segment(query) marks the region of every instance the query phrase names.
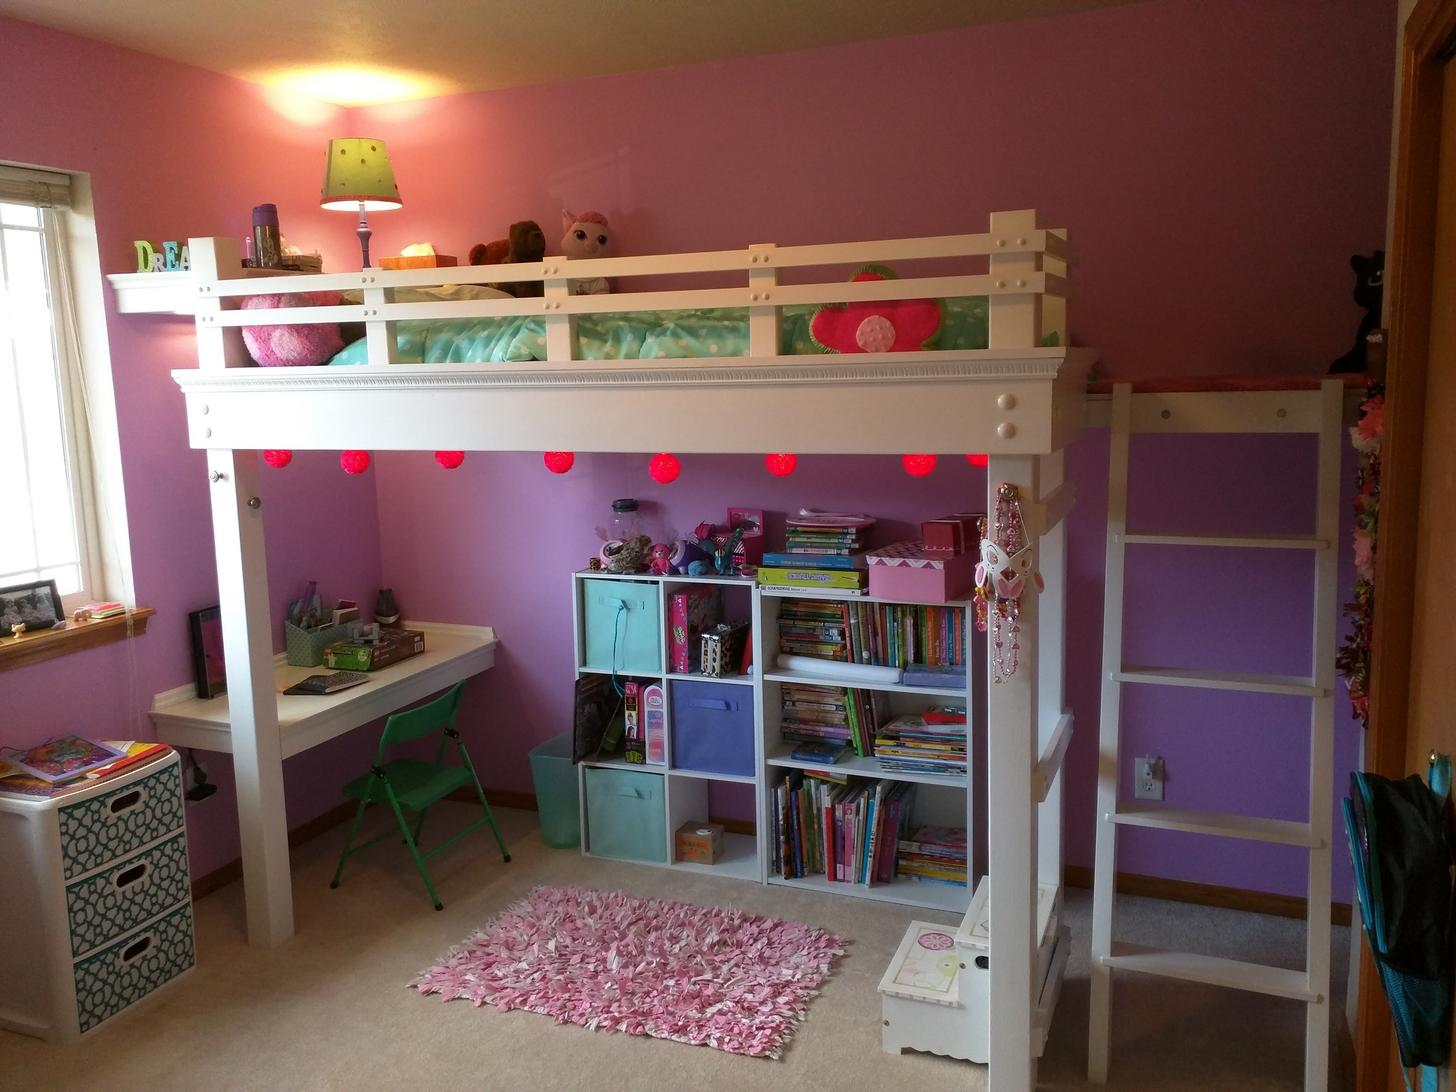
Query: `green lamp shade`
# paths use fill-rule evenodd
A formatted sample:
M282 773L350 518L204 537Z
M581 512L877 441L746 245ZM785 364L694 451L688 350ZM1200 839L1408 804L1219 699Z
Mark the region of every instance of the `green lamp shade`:
M333 138L328 145L321 196L321 208L344 211L358 210L361 204L366 211L375 211L401 208L402 203L384 142L375 138Z

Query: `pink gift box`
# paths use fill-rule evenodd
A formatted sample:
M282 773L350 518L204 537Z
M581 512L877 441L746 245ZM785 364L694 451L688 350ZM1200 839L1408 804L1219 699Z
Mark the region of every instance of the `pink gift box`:
M976 551L979 543L977 531L977 520L981 518L979 513L956 513L948 516L922 522L921 527L923 548L928 552L943 554L961 554Z
M921 541L909 541L874 549L867 554L870 596L933 603L966 598L972 588L976 556L972 553L953 554L928 550Z

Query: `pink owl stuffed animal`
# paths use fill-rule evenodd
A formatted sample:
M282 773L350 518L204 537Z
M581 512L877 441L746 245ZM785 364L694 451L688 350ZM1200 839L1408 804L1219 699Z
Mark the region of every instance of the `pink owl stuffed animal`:
M582 259L608 257L612 256L612 235L605 217L597 212L574 213L563 209L562 216L564 234L561 243L562 254L571 259ZM603 294L612 291L606 278L597 277L571 280L571 294Z

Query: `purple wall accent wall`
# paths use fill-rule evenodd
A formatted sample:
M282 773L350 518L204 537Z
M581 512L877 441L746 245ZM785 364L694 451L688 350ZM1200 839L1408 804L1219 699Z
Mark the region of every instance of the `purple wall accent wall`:
M336 108L294 101L286 118L255 85L0 17L0 65L8 87L46 86L46 95L0 95L0 159L91 174L103 270L118 273L135 269L132 239L164 240L211 234L245 234L253 204L276 200L289 240L339 255L354 247L351 220L319 211L315 197L323 148L346 116ZM192 674L186 613L217 601L205 456L187 446L183 401L169 371L197 365L193 325L184 319L115 315L108 289L106 304L137 599L158 611L145 637L0 674L0 745L27 745L53 734L76 732L104 738L153 738L147 711L153 694L190 681ZM348 479L328 454L302 453L284 475L264 469L261 491L268 523L268 564L274 601L280 605L300 581L317 576L327 591L362 598L373 594L379 571L376 498L372 479ZM336 803L345 771L366 764L370 741L358 733L287 763L290 821L303 822ZM237 856L239 839L227 760L201 755L223 792L188 811L193 873L200 876Z
M511 220L536 218L553 238L560 206L606 211L627 254L983 230L987 210L1035 206L1048 224L1067 226L1076 249L1073 339L1100 348L1105 375L1318 374L1345 347L1358 315L1349 298L1348 254L1381 245L1384 222L1393 5L1343 5L1339 20L1320 2L1206 4L1162 0L1083 15L360 111L369 129L390 141L407 206L375 225L382 248L428 238L447 253L502 234ZM777 481L752 457L689 457L673 486L651 483L644 456L583 456L565 479L545 474L536 455L472 455L456 474L441 473L427 455L386 455L379 464L383 569L415 614L497 625L503 644L497 667L468 699L494 738L491 783L527 787L526 749L567 726L571 652L567 571L582 564L613 496L658 499L681 528L729 505L854 507L906 524L971 504L985 479L953 457L928 481L907 479L894 459L805 458L793 479ZM1293 672L1308 645L1308 560L1266 555L1264 565L1153 553L1138 564L1129 590L1130 656ZM1168 762L1170 803L1293 816L1307 797L1307 706L1287 699L1148 691L1128 694L1124 754L1161 753ZM1310 526L1313 454L1286 440L1169 451L1139 444L1135 515L1160 528L1221 526L1238 505L1256 531ZM1080 498L1071 526L1069 696L1079 726L1068 769L1067 860L1091 865L1105 522L1106 437L1093 431L1067 453ZM1138 831L1120 839L1122 870L1301 894L1305 868L1293 851ZM1338 769L1354 764L1358 738L1340 705ZM1207 481L1203 494L1166 480L1176 470ZM641 432L643 451L652 451L651 422L621 422ZM1340 870L1336 897L1349 898L1347 870ZM435 170L448 147L451 170Z
M610 215L626 254L980 230L988 210L1034 206L1075 241L1074 339L1099 348L1110 376L1318 373L1345 348L1356 321L1345 258L1383 239L1393 4L1288 2L1157 0L1091 14L350 112L271 97L245 83L0 18L0 65L14 81L47 81L47 101L0 101L0 159L92 172L106 270L123 271L131 239L243 232L253 203L277 201L287 236L345 268L355 248L348 218L316 210L318 152L342 124L389 140L406 206L373 219L377 253L425 238L457 254L530 216L554 235L559 207L596 207ZM275 603L313 576L332 594L367 597L383 571L410 615L496 625L504 642L497 668L470 689L465 713L488 784L528 788L527 748L565 727L571 665L567 571L580 564L614 495L658 499L683 527L732 504L854 506L906 524L969 504L985 481L956 458L923 483L906 479L893 459L805 459L797 476L779 482L750 457L693 457L670 488L649 482L643 457L583 455L571 476L547 476L535 454L474 455L448 475L425 454L385 454L363 479L346 479L328 454L302 455L286 473L263 477ZM0 675L0 743L26 742L52 729L146 737L149 696L190 678L184 613L216 599L202 456L187 449L180 397L167 372L196 362L189 323L108 314L139 599L160 609L147 638ZM1192 807L1222 799L1226 784L1252 809L1275 796L1292 815L1303 798L1303 749L1263 746L1302 731L1303 709L1173 693L1130 696L1126 754L1156 747L1169 760L1169 798ZM1273 643L1240 650L1255 667L1307 645L1301 570L1279 558L1268 581L1225 568L1191 576L1156 556L1130 593L1131 649L1231 657L1258 614L1273 620ZM1090 865L1106 462L1106 436L1090 432L1067 453L1082 498L1071 519L1069 699L1080 723L1069 767L1068 860ZM1182 461L1215 481L1207 508L1168 491L1147 500L1149 523L1178 525L1244 496L1260 529L1275 530L1307 508L1307 483L1286 479L1310 463L1235 444L1235 455L1175 460L1140 454L1137 470L1153 476ZM1135 832L1121 841L1124 870L1298 893L1304 869L1283 852ZM366 730L287 763L290 822L324 811L373 741ZM189 813L196 873L236 855L236 822L225 762L212 760L222 793ZM1152 609L1173 598L1200 614L1197 626L1155 624ZM1352 765L1357 738L1341 708L1340 769ZM1166 716L1190 727L1174 744L1157 727Z

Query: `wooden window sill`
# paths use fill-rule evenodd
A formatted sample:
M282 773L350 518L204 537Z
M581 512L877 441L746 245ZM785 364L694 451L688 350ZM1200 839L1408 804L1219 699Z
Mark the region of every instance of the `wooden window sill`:
M138 607L125 614L97 621L68 622L64 628L22 634L18 637L5 636L0 639L0 671L50 659L145 634L148 620L156 611L152 608Z

